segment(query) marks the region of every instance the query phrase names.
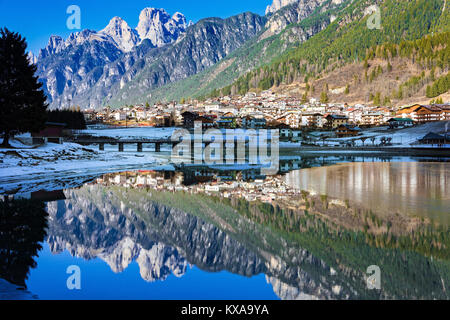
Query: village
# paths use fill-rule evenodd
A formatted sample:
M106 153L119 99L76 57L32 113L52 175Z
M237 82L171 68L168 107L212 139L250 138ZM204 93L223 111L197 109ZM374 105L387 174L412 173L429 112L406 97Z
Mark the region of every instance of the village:
M194 170L191 172L169 172L151 171L125 172L118 174L108 174L96 180L94 184L101 184L107 186L111 186L115 185L130 188L151 188L159 191L180 192L185 192L193 194L197 194L218 195L224 198L242 198L248 201L258 201L271 203L275 200L285 200L300 195L302 191L289 186L284 180L283 175L269 176L261 176L254 170L238 172L226 171L228 172L221 172L212 170L207 172L203 171Z
M281 141L299 142L306 132L319 132L319 137L330 138L344 138L361 136L365 130L382 126L392 129L406 128L431 122L450 121L450 104L414 105L402 107L370 106L359 104L352 106L345 103L322 103L312 97L309 102L305 103L298 98L275 94L268 90L258 94L250 92L244 96L226 96L216 100L209 99L204 101L193 100L188 102L178 103L174 102L166 103L157 103L151 106L147 103L144 105L126 106L116 109L106 107L101 110L84 110L85 118L89 124L101 124L111 127L176 127L193 128L195 122L202 122L204 131L211 128L228 129L244 128L249 129L279 129ZM448 144L447 138L434 133L438 143Z

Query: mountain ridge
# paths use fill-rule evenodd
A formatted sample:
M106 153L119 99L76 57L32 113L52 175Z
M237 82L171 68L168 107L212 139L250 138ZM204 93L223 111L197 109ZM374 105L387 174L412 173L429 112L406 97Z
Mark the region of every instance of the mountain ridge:
M282 1L275 0L274 5L275 10L264 17L249 12L225 19L215 18L205 18L186 28L184 32L169 32L168 43L148 36L147 29L138 26L140 33L117 18L110 22L108 32L83 31L73 35L66 41L59 37L52 37L38 60L39 75L48 94L51 108L61 108L78 105L84 108L117 107L130 104L143 104L150 102L179 100L183 98L200 98L244 94L250 90L258 91L300 83L294 90L281 90L290 94L319 98L322 89L312 92L304 92L305 82L318 80L331 71L353 61L361 63L370 47L391 41L414 40L431 33L450 29L446 1L442 0L396 2L391 0L308 0ZM365 24L371 13L367 9L379 5L382 12L382 29L370 31ZM164 11L149 11L145 9L140 14L149 17L156 12L162 24L170 18L186 26L184 15L176 13L171 17ZM135 46L136 38L148 37ZM344 97L331 95L331 102ZM352 83L352 79L343 79L344 85ZM116 40L108 41L118 35L126 35ZM173 31L171 22L167 28ZM358 102L368 102L359 98ZM316 85L323 86L319 80ZM404 82L409 79L400 78Z
M188 77L213 65L259 33L266 19L251 13L244 13L226 19L214 18L204 19L189 27L172 43L156 47L151 39L145 39L129 52L122 51L114 41L106 41L112 36L87 30L74 34L65 41L60 37L52 37L47 48L43 50L38 61L38 73L48 96L51 108L64 108L75 104L85 107L102 107L114 98L120 103L129 103L129 94L121 90L134 81L132 90L144 94L149 89L158 87L170 82ZM117 23L122 24L121 20L115 19L112 24L114 32ZM177 15L178 21L184 21L181 16ZM125 24L124 29L129 30Z
M450 31L449 20L449 10L444 0L414 0L406 2L400 2L389 0L358 0L352 2L333 18L333 22L326 28L304 43L293 50L281 55L265 66L255 69L238 79L228 87L224 87L211 93L212 97L229 94L232 90L244 94L250 90L254 91L286 87L297 83L295 90L284 90L283 94L292 94L299 96L319 98L323 92L322 87L328 87L324 81L315 84L315 82L335 70L338 75L339 70L347 65L358 63L362 65L364 60L368 60L367 53L378 45L384 50L383 45L398 44L406 45L407 41L419 40L431 34L440 34ZM380 29L371 30L366 26L370 13L366 10L375 4L380 7L382 19ZM439 64L438 74L445 74L448 70L448 65L442 65L441 61L446 61L439 55L448 54L448 47L437 56L430 51L429 58L433 59L433 64ZM381 78L380 83L400 86L409 79L399 74L400 79ZM371 74L365 75L363 69L362 74L352 74L341 81L340 88L354 82L353 77L364 78L371 78ZM330 98L329 102L367 103L370 99L354 100L348 100L343 101ZM413 74L407 73L412 77L419 77L424 69L412 58L414 68L420 69L419 73ZM406 103L413 100L398 99L397 104ZM386 91L386 100L392 100L393 88L389 96ZM367 92L367 97L371 93L375 96L377 91ZM412 98L423 99L424 96L417 95ZM431 68L425 68L426 73L431 72ZM382 77L387 76L387 73L382 73ZM343 98L338 94L335 98ZM424 89L418 89L423 94ZM369 73L374 72L370 68Z

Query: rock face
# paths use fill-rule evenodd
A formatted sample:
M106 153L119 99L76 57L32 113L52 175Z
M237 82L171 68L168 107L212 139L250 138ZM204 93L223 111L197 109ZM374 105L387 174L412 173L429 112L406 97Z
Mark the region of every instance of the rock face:
M273 5L269 5L266 10L266 15L273 13L288 5L298 2L300 0L274 0L272 4Z
M106 28L99 32L100 33L111 37L115 44L123 51L128 52L132 50L140 41L139 35L138 35L137 31L131 28L126 21L119 17L114 17L110 22Z
M287 3L272 12L275 13L271 16L266 25L267 30L262 37L267 37L280 32L286 28L289 24L295 24L300 22L311 15L315 10L328 2L327 0L297 0L293 1L285 0L277 0L273 3L282 3L280 2ZM328 9L334 6L333 2L331 2L322 10ZM313 30L312 34L314 35L316 30ZM325 27L328 25L327 23Z
M281 46L275 54L281 54L293 44L305 41L327 27L332 21L331 14L325 14L303 27L298 23L314 14L325 13L329 10L337 8L345 0L298 0L294 1L276 0L270 8L270 16L266 18L250 13L244 13L227 19L211 18L204 19L193 25L187 23L184 15L176 12L172 17L163 9L146 8L141 12L138 26L134 30L122 19L118 17L113 18L105 29L99 32L88 30L72 34L66 41L56 36L51 38L47 47L41 51L38 61L38 73L48 97L48 101L52 109L79 106L83 108L100 108L108 105L114 107L132 104L144 103L156 99L163 100L168 97L157 96L166 85L176 86L183 80L195 75L217 64L237 49L254 45L254 61L249 61L249 56L236 57L244 65L230 66L240 73L246 72L251 67L257 66L265 48L261 42L274 35L280 35ZM217 75L198 83L199 88L207 88ZM281 33L290 25L294 26L286 32ZM190 91L198 90L190 85ZM266 57L270 60L276 57Z
M129 190L122 188L111 188L100 186L86 186L80 189L65 191L67 200L49 203L47 209L49 214L48 243L53 253L59 253L66 250L74 256L88 260L98 258L104 260L114 272L123 272L134 260L139 264L141 277L147 281L162 281L172 274L180 278L186 273L189 263L207 272L219 272L226 271L239 275L249 277L263 273L267 275L267 281L274 286L275 293L285 299L326 299L338 297L326 286L335 281L329 278L330 268L322 261L303 249L291 248L285 244L280 256L269 253L266 248L258 247L235 236L198 217L151 200L151 194L145 191L137 202L135 196L129 197ZM311 266L316 270L312 273L303 269ZM219 213L211 210L211 219ZM249 222L241 220L239 226Z
M76 95L84 92L88 90L96 83L103 73L103 69L107 64L117 60L124 53L114 42L106 40L93 31L86 30L78 33L73 34L65 41L58 37L50 39L49 45L41 51L37 64L38 68L37 72L52 108L67 107L76 101Z
M146 8L141 13L139 19L139 23L136 30L141 40L149 39L155 47L160 47L172 42L176 41L185 30L189 26L184 15L178 12L171 17L164 9Z
M64 43L64 40L59 36L51 36L49 40L48 44L45 49L41 49L39 56L39 59L45 59L45 58L58 53L60 52Z
M214 272L226 270L240 275L249 276L263 272L265 267L261 258L225 233L215 227L181 211L146 201L139 205L147 217L143 220L131 207L132 205L119 200L124 194L111 192L110 197L104 198L103 187L90 187L75 191L67 191L66 195L70 200L50 203L47 208L50 218L48 236L47 240L53 253L57 253L66 250L75 256L86 259L100 258L106 262L114 272L123 272L133 260L139 264L141 277L148 282L165 280L170 274L180 277L185 274L189 262L204 270Z
M250 12L226 19L211 18L202 20L189 28L184 16L178 12L171 18L164 10L144 9L137 30L131 29L126 22L117 17L112 19L108 26L100 32L88 30L73 34L65 41L60 37L52 37L47 47L42 50L38 62L38 73L48 97L48 101L51 109L74 106L98 108L112 103L117 104L141 102L148 100L148 92L163 85L194 75L218 62L261 31L266 19Z

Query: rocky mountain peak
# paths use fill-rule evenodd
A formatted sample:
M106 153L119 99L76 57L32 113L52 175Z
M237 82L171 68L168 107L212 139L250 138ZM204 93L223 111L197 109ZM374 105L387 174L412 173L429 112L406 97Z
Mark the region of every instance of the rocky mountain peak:
M106 103L116 103L116 99L125 100L129 103L134 99L142 95L148 96L151 91L170 83L187 78L217 63L261 31L267 19L258 15L247 13L225 19L211 18L207 25L200 23L192 26L180 12L170 15L164 10L148 8L142 11L137 29L130 28L124 20L118 17L113 18L103 30L99 31L86 30L71 34L66 41L53 39L51 48L56 47L61 51L56 55L50 54L44 59L38 61L38 74L43 84L51 108L65 108L75 103L80 106L97 108ZM127 88L135 83L136 87L131 92ZM186 29L190 26L192 32L187 33ZM123 95L118 96L118 92L123 89ZM165 46L165 49L150 50Z
M138 35L137 31L131 28L126 21L119 17L112 18L107 27L99 32L101 34L107 35L111 37L117 46L123 51L128 52L132 50L140 41L139 35Z
M300 1L298 0L274 0L272 4L273 5L269 5L266 10L266 15L269 14L274 13L282 8L286 6Z
M180 34L183 33L188 26L185 16L178 12L171 17L164 9L146 8L140 14L138 25L136 29L139 35L141 40L149 39L155 47L160 47L177 40Z
M28 53L28 58L30 62L30 63L35 64L37 63L38 57L37 57L31 52Z
M64 41L62 37L54 35L52 35L49 40L48 44L47 45L44 49L41 49L39 56L40 58L44 58L48 56L53 55L57 53L61 50L62 46L64 43Z
M176 12L172 17L172 19L176 20L177 21L181 20L182 19L186 20L185 16L181 13L180 12Z

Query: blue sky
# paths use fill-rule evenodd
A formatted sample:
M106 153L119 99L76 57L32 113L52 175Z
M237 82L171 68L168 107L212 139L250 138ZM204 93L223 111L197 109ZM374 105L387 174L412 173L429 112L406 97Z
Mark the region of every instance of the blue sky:
M222 1L206 0L119 0L42 0L38 1L24 0L0 0L0 26L20 33L26 37L30 50L36 53L47 44L50 35L59 35L65 38L72 32L77 30L67 30L66 21L69 16L66 12L67 7L72 4L77 5L81 8L81 15L82 29L102 30L113 16L119 16L123 18L133 27L137 26L140 11L146 7L164 8L170 15L178 11L194 22L207 17L220 17L224 18L247 11L263 15L266 7L273 0L226 0Z

